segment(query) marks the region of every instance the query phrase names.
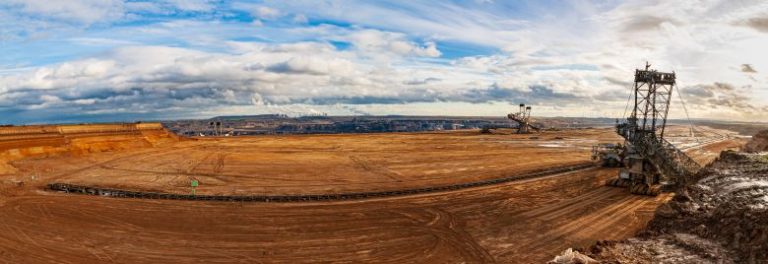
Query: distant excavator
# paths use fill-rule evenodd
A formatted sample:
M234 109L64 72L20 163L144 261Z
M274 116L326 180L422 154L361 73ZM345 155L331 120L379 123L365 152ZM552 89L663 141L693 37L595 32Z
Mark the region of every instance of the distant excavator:
M508 114L507 118L517 123L517 134L530 134L532 130L538 132L542 129L532 124L531 123L531 110L532 110L531 106L527 106L524 104L520 104L518 112ZM498 129L498 126L490 125L482 126L481 133L491 133L491 129Z
M511 113L507 115L508 119L509 119L518 123L518 127L517 134L526 134L531 133L531 130L540 131L540 128L531 124L531 110L532 110L531 106L525 106L525 104L520 104L518 113Z
M675 73L660 72L650 69L650 64L646 63L645 70L636 69L635 74L634 85L631 97L634 101L634 107L630 116L621 123L617 120L616 129L617 133L624 138L625 142L619 153L623 167L616 179L610 180L605 184L610 186L629 187L631 193L655 196L660 192L662 185L669 186L686 182L701 169L701 166L679 149L664 139L664 134L673 90L676 84L676 78ZM599 148L595 148L592 153L599 152Z

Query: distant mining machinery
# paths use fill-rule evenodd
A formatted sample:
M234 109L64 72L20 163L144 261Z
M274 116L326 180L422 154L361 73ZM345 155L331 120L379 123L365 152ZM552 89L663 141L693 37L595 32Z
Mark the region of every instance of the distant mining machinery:
M531 124L531 112L532 108L529 106L526 107L525 104L520 104L518 112L508 114L507 118L517 123L518 124L517 129L517 134L526 134L531 133L532 130L537 131L537 132L541 130L540 128ZM481 133L491 133L491 130L501 128L501 127L508 128L508 126L499 126L495 124L491 124L482 126Z
M622 152L624 148L621 144L607 143L601 143L592 147L592 154L591 159L599 165L603 167L622 167Z
M650 69L650 64L646 63L645 70L636 69L634 84L631 98L634 102L634 107L630 116L623 122L616 125L617 133L625 139L625 143L621 152L624 166L621 170L617 179L609 180L606 185L622 187L630 187L630 193L648 195L658 195L663 184L665 186L683 183L690 179L701 167L683 152L664 139L664 134L672 93L676 83L675 73L660 72Z
M520 104L518 113L511 113L507 115L509 119L518 123L518 127L517 134L526 134L531 133L531 130L540 131L538 127L531 125L531 110L532 110L531 106L525 106L525 104Z
M209 128L213 130L212 135L215 136L221 136L222 134L222 122L220 121L210 121L209 124Z

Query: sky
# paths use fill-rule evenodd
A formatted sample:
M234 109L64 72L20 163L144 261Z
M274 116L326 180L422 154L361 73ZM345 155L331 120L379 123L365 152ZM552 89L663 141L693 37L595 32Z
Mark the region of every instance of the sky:
M533 116L624 117L635 68L643 68L647 60L659 71L676 71L678 83L670 111L670 118L694 118L742 121L768 121L768 1L708 0L650 1L511 1L489 0L446 1L351 1L319 0L310 1L124 0L4 0L0 2L0 123L16 124L123 121L200 118L224 115L283 114L294 116L323 113L331 115L421 115L504 116L522 102L533 106Z

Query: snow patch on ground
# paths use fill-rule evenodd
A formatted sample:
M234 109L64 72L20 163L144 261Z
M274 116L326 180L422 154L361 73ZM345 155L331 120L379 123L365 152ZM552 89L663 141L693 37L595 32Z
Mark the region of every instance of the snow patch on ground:
M561 141L556 141L549 143L541 144L537 145L541 147L555 148L559 148L574 147L574 145L573 144L569 144Z
M749 205L750 209L755 210L764 210L768 209L768 195L764 195L764 196L758 198L754 200L755 203Z
M761 188L768 188L768 180L748 180L744 181L740 181L735 183L729 184L723 187L723 190L725 190L727 194L733 193L733 192L746 189Z

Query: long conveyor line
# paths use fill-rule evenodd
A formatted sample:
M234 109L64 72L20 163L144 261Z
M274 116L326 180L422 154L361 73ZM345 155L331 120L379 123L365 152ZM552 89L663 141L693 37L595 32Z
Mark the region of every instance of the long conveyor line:
M595 167L592 162L570 166L560 167L532 172L524 174L494 179L458 184L399 190L370 192L324 194L271 195L199 195L135 191L79 185L64 183L51 183L46 186L49 191L54 191L77 194L114 197L125 198L180 200L217 201L252 202L293 202L316 201L336 201L399 196L446 191L499 184L514 181L570 172Z

